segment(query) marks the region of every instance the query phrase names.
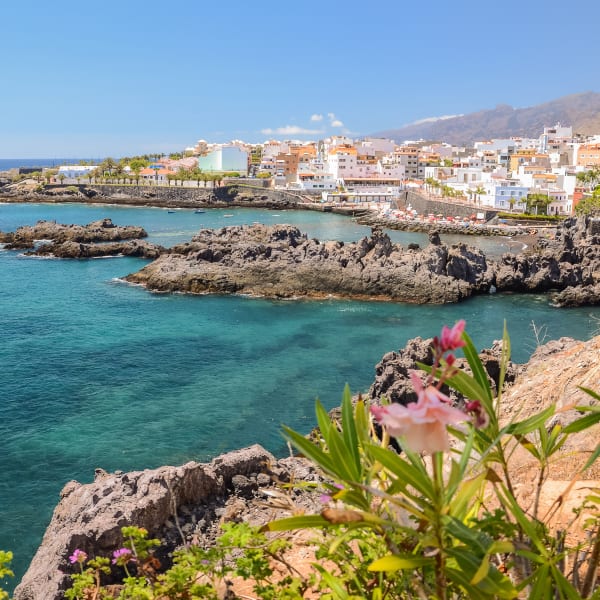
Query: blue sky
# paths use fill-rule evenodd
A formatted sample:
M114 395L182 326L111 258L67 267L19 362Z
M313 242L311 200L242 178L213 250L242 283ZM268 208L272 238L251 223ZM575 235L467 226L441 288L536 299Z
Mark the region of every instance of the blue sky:
M397 0L270 2L187 0L172 2L125 0L88 3L70 1L6 0L0 11L0 157L100 157L180 150L202 138L210 141L284 139L315 139L342 132L355 137L400 126L428 117L468 113L504 104L523 108L574 93L600 90L598 74L600 3L595 0L578 0L568 3L546 0L486 2L472 0L415 2Z

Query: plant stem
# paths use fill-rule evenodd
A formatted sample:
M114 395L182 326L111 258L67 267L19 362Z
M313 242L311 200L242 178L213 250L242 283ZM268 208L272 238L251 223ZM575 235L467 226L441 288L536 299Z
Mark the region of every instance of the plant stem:
M435 496L434 501L434 513L436 516L433 524L438 547L438 551L435 557L436 561L436 571L435 576L436 594L437 600L446 600L445 558L443 528L441 517L444 504L444 491L442 468L443 452L435 452L432 456L433 476L433 480Z

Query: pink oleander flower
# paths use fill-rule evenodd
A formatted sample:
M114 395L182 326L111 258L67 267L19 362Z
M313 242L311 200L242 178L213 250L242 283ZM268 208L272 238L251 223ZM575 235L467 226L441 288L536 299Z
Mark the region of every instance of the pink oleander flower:
M87 559L88 558L87 554L83 551L79 549L75 549L72 555L68 557L71 564L79 563L83 564Z
M423 452L432 453L449 449L448 433L446 427L450 424L454 424L470 419L466 414L450 405L450 399L433 386L423 387L423 383L414 370L410 375L415 390L418 396L417 402L410 403L406 406L395 403L385 406L371 406L371 411L379 423L394 437L402 437L406 447L415 452Z
M464 320L459 320L451 329L444 325L442 329L441 336L439 340L439 344L443 352L455 350L465 346L465 342L462 338L462 334L464 331L466 324Z
M129 548L121 548L114 551L113 554L113 558L112 563L116 565L122 566L126 565L130 561L134 560L132 552Z

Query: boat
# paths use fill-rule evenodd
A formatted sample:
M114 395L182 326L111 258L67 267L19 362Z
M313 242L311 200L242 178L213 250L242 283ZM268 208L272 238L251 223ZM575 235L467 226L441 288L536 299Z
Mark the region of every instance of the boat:
M199 209L194 211L195 214L202 214L206 212L205 210L201 210Z
M225 218L232 217L235 215L231 214L224 214L223 217Z
M170 214L174 214L176 212L173 210L168 210L167 212Z

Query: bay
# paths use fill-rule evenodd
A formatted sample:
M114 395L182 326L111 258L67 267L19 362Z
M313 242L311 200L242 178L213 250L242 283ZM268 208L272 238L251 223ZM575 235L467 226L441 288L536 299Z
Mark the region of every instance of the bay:
M42 536L63 485L72 479L89 483L97 466L110 471L150 468L194 460L204 461L224 452L258 442L279 456L287 452L280 433L282 423L307 433L314 424L314 402L317 395L329 409L338 403L346 382L354 392L366 390L374 378L374 366L386 352L403 347L409 338L435 336L443 325L464 318L477 347L485 347L501 337L505 319L512 337L514 360L524 363L539 341L566 336L587 339L597 331L600 308L551 309L547 297L494 295L476 298L457 305L427 306L334 300L318 301L277 301L229 296L156 295L119 281L148 262L130 257L79 261L27 258L6 249L0 254L0 548L14 551L17 580L22 575ZM109 216L118 225L143 225L152 241L168 246L187 240L199 229L246 223L290 223L320 239L357 240L370 230L342 216L314 212L237 209L194 211L73 204L0 204L0 230L5 231L46 218L65 223L86 223ZM427 244L426 235L393 232L395 242ZM468 238L472 242L498 252L497 240Z

